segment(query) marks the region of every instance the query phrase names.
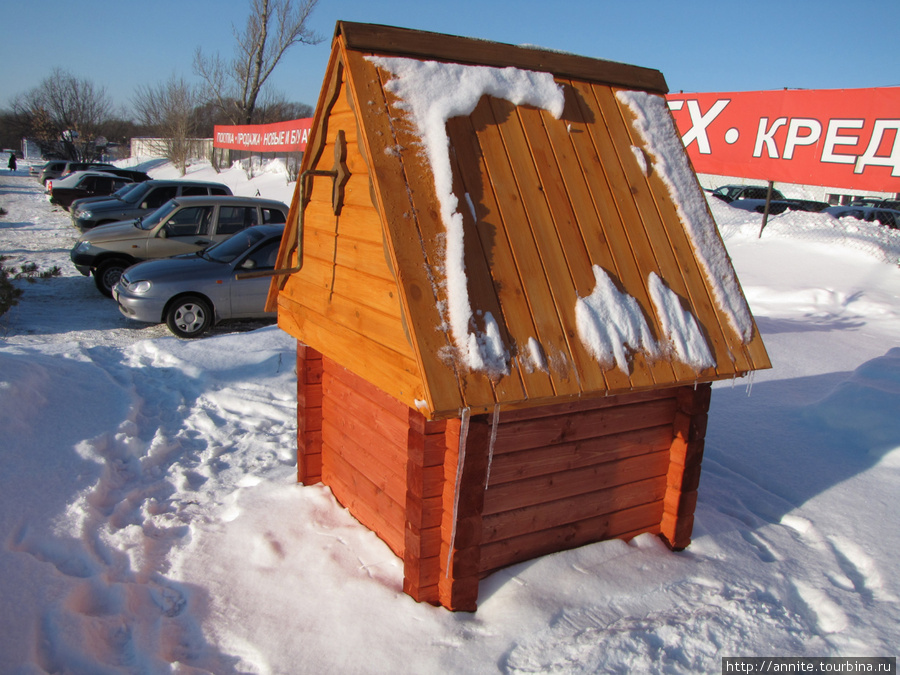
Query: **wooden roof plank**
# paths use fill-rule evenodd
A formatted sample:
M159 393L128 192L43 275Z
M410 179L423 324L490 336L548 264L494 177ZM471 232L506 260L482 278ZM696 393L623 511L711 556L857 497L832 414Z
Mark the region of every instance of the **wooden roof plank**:
M619 278L613 279L641 305L651 326L655 325L655 318L646 314L652 305L646 285L646 276L649 271L656 271L656 262L643 232L633 233L634 225L641 221L631 194L631 188L624 173L609 131L592 95L589 84L575 81L569 83L573 92L574 103L569 108L574 132L568 135L581 164L608 242L617 264L617 270L606 270L611 276L617 272ZM671 383L676 379L670 365L664 362L649 363L640 352L634 356L630 377L634 388L643 389L658 384Z
M453 193L458 196L458 211L463 221L464 261L470 305L473 313L473 320L478 330L483 332L485 325L483 317L489 313L497 325L507 352L510 356L508 374L499 378L495 377L487 380L494 392L493 400L497 403L523 399L526 394L517 362L512 357L513 340L504 321L502 309L494 287L489 261L483 248L473 215L467 202L465 189L455 152L451 151L451 161L453 172ZM464 391L467 407L471 407L468 395L470 382L473 377L482 380L486 379L484 373L465 370L463 375ZM478 396L479 392L475 390L474 395ZM482 388L486 382L480 382Z
M410 253L418 256L431 270L435 299L440 305L447 306L446 262L443 256L445 248L434 244L446 240L447 232L440 215L440 207L435 190L434 174L425 155L419 148L421 140L409 123L401 109L397 107L393 94L387 93L386 101L395 120L393 129L396 148L405 169L409 197L414 215L412 223L417 230L421 241L426 243ZM465 260L469 301L473 314L473 322L481 329L484 322L475 314L476 310L489 311L495 316L500 316L500 309L491 288L490 274L485 265L484 255L473 249L481 247L475 232L470 230L469 244L465 246ZM493 385L485 371L471 370L456 357L455 373L462 398L459 407L470 407L470 401L476 401L479 407L494 401ZM451 345L450 350L436 351L431 358L436 360L446 369L446 360L457 348L448 329ZM524 393L519 387L519 397ZM383 78L391 77L384 72ZM459 207L462 215L463 202Z
M481 244L480 249L486 260L492 276L492 284L501 308L500 319L506 327L514 343L514 362L527 398L552 396L554 389L550 375L531 364L527 351L529 338L534 338L537 334L530 307L521 289L522 283L503 229L495 224L499 211L471 121L468 117L456 117L448 121L448 133L455 153L458 159L457 168L467 197L475 212L475 231ZM502 379L496 386L499 400L507 399L502 390L507 384Z
M601 232L590 195L583 192L570 193L567 188L562 169L558 163L556 145L561 139L559 131L567 126L566 121L554 119L548 112L520 106L518 115L534 160L534 165L539 182L539 190L546 200L550 218L567 267L571 273L577 299L588 297L596 284L592 266L597 263L611 265L612 261L608 248L600 247L597 251L600 260L595 260L589 251L587 239L596 244L597 235ZM597 370L601 372L608 391L627 389L631 386L629 375L616 368L604 370L595 361ZM581 169L570 152L567 158L569 162L566 168L581 177L581 185L584 185ZM576 209L582 213L591 213L583 227L575 214ZM563 311L575 312L575 302L570 299L570 304L562 307ZM592 226L594 232L584 232ZM564 139L564 146L568 146L568 139Z
M492 98L491 103L495 118L504 121L498 125L503 139L526 218L524 222L529 228L542 263L542 269L549 286L555 308L568 343L568 350L579 370L580 388L587 391L608 389L607 382L598 363L582 343L575 319L575 309L577 297L588 295L594 284L593 272L583 250L571 267L556 229L535 165L538 159L533 153L546 154L547 138L535 139L543 148L530 147L515 105L507 101ZM577 256L575 250L576 242L567 242L573 256Z
M459 151L468 160L465 142L458 149L451 140L451 161L453 173L453 190L458 200L458 211L463 220L465 256L464 262L471 308L478 316L482 312L489 312L499 328L503 342L509 355L509 373L499 378L492 378L495 402L500 403L528 398L523 379L524 375L518 361L514 358L515 350L515 339L509 329L491 271L491 254L483 247L486 242L481 239L472 195L468 191L468 184L479 184L481 180L473 179L470 168L477 169L477 161L472 165L460 160ZM483 322L480 318L475 321L479 328L483 329ZM448 122L448 138L452 138L449 121ZM469 174L467 179L462 166L466 166ZM465 379L471 375L467 371ZM463 118L458 118L464 125Z
M639 147L633 140L630 127L622 115L612 90L608 86L594 85L592 90L610 134L610 138L617 150L623 173L631 189L632 198L639 217L632 228L632 241L645 241L652 253L655 269L650 266L645 267L645 278L649 273L648 268L658 274L672 291L681 298L691 300L690 285L683 276L681 266L672 248L673 241L657 208L656 198L633 152L632 147ZM709 303L691 302L694 315L704 326L711 326L713 331L718 327L713 307ZM670 363L675 375L675 381L690 382L700 376L693 368L674 358ZM658 336L662 339L662 333L654 307L651 303L646 309L656 323ZM683 248L679 251L693 262L693 250ZM672 229L683 232L683 227L676 216Z
M489 98L485 96L470 116L478 138L491 188L496 198L499 218L494 225L503 229L516 271L495 268L495 276L502 274L498 284L520 284L537 330L535 337L545 353L556 393L562 395L582 392L577 366L570 353L565 329L557 314L554 301L544 273L540 254L526 223L527 215L524 210L504 143L490 104Z

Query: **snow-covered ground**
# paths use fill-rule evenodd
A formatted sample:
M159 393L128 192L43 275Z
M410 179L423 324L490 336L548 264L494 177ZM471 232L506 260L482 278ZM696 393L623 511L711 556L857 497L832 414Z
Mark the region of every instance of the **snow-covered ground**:
M197 342L178 341L164 327L130 323L72 267L67 254L78 235L64 212L51 207L25 165L15 174L0 172L0 256L64 270L62 277L25 284L22 302L0 321L0 674L39 673L474 673L719 672L722 656L896 656L900 637L900 334L900 232L816 214L787 213L773 218L759 239L759 217L715 201L711 204L775 367L753 379L715 385L692 546L673 554L654 536L596 544L523 563L494 574L481 583L478 613L462 615L415 602L401 592L401 561L336 503L327 488L295 484L295 342L276 327L228 326ZM290 200L293 187L277 169L249 181L239 169L216 174L207 165L195 165L190 177L224 181L237 193ZM149 165L154 178L178 175L169 165Z

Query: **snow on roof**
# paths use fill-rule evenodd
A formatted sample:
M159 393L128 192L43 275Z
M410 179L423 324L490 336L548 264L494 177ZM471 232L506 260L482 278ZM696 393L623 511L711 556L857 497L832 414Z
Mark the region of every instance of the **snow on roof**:
M483 370L492 375L509 374L508 355L501 342L499 328L489 311L483 315L485 333L472 330L472 315L464 258L463 218L458 210L459 204L452 188L453 181L446 124L451 117L470 115L484 95L505 99L516 105L527 104L546 110L557 118L561 117L564 106L564 94L551 73L437 62L397 57L366 57L371 62L395 76L384 87L400 99L396 106L407 111L420 138L433 173L442 221L446 230L445 273L448 301L447 312L452 338L465 364L473 370Z
M665 337L676 358L698 371L715 366L715 360L694 316L683 308L678 295L673 292L657 274L651 272L648 285L651 297Z
M664 97L643 92L619 90L616 95L620 102L628 106L636 118L635 127L644 141L654 167L667 187L690 240L695 254L713 291L716 303L746 345L753 337L753 324L751 315L702 193L698 188Z
M603 367L610 368L614 364L625 373L629 373L629 352L642 351L652 358L658 355L658 348L651 331L635 298L620 291L603 268L594 264L593 269L596 285L589 297L577 299L575 311L579 335L583 343Z
M516 105L528 104L544 109L559 119L564 108L564 94L551 73L427 61L407 58L370 57L366 59L394 76L384 87L399 99L395 106L406 111L420 139L432 171L442 219L447 235L444 259L447 297L447 320L456 349L468 367L494 375L509 374L508 359L495 318L488 312L483 313L484 332L475 331L464 260L463 219L454 193L447 122L451 117L470 115L484 95L505 99ZM699 371L715 363L694 317L683 310L676 295L654 274L650 280L652 298L668 343L664 348L655 341L636 300L618 290L603 268L593 267L597 285L590 296L576 300L576 315L581 341L605 368L615 364L627 374L629 351L643 351L651 359L667 352ZM753 324L710 216L688 181L693 179L681 149L669 147L678 134L656 133L656 124L672 124L662 98L634 92L620 92L620 98L635 110L640 131L675 201L708 276L713 280L717 300L745 340L751 337ZM644 152L635 146L633 150L646 175L648 169Z

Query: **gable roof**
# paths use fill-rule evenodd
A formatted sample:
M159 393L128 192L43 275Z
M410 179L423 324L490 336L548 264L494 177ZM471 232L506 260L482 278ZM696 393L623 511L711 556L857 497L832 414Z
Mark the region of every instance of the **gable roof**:
M399 330L408 338L414 365L403 369L422 386L392 387L387 370L373 378L376 384L434 418L490 410L496 405L517 406L735 377L771 365L663 99L666 83L658 71L561 53L390 27L339 22L307 153L300 171L329 169L342 163L323 152L326 144L361 157L350 173L365 171L400 304ZM296 238L304 247L298 214L313 218L300 202L299 180L278 265L290 268ZM279 295L279 324L328 356L329 346L321 334L305 330ZM345 93L352 114L334 112L339 90ZM288 280L272 283L270 307ZM335 144L338 127L348 135L345 151Z

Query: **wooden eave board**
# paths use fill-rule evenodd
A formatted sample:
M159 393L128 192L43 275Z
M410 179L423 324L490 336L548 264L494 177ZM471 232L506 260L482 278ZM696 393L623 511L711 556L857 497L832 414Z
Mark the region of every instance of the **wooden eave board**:
M336 38L341 37L348 49L361 52L398 55L428 60L450 61L459 63L497 67L511 67L542 72L551 72L558 76L567 76L662 93L668 91L663 75L657 70L536 48L528 48L490 41L388 26L340 21L336 27Z

